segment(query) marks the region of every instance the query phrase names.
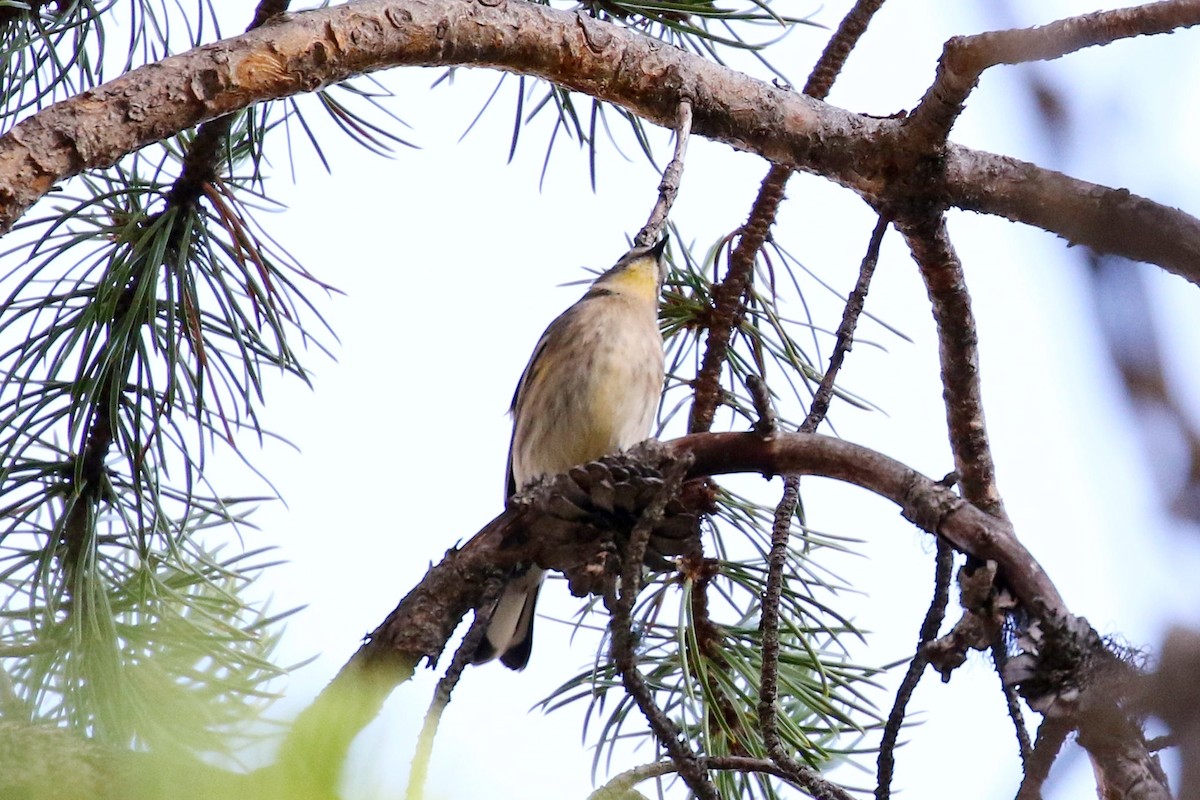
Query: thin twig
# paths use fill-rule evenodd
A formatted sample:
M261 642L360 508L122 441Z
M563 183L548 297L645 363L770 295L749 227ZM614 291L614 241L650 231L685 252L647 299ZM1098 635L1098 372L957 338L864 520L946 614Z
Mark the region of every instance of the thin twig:
M791 522L799 500L800 477L794 474L785 476L783 494L775 510L771 538L771 546L768 556L768 571L759 623L762 640L762 663L760 675L758 713L760 729L768 756L777 763L787 764L795 761L784 749L778 732L777 717L779 638L779 608L783 582L783 571L787 558L787 546L790 540Z
M640 766L621 772L589 795L588 800L627 800L634 786L643 781L678 772L677 766L670 759ZM698 759L698 763L705 769L713 770L768 774L781 779L801 789L805 788L803 784L795 780L794 776L770 760L743 756L709 756ZM829 791L823 794L813 794L814 797L827 797L833 800L852 800L853 796L837 787L831 786Z
M1003 629L997 631L990 648L993 663L1005 700L1007 713L1013 726L1023 767L1027 769L1032 747L1028 730L1021 707L1016 687L1005 679L1008 655L1003 637Z
M749 374L746 379L746 383L757 417L753 427L754 431L760 435L768 437L774 434L777 429L777 416L771 399L770 390L765 381L758 374Z
M776 704L778 691L779 612L787 545L790 537L791 521L799 501L799 475L787 475L784 481L784 491L775 513L772 531L772 543L768 558L768 573L760 621L763 649L759 696L759 725L768 754L774 762L792 772L806 769L785 752L778 733ZM850 344L875 264L886 221L881 217L860 269L859 279L846 306L829 366L804 424L807 433L814 431L827 410L834 380ZM875 12L881 7L883 0L858 0L830 40L806 82L804 93L819 100L825 98L848 56L865 31ZM764 190L770 180L778 181L779 195L789 174L775 165L764 182Z
M1036 743L1024 765L1024 776L1016 796L1016 800L1040 800L1042 787L1066 739L1074 729L1074 725L1066 717L1051 715L1044 718L1038 730Z
M493 575L485 587L482 601L466 634L456 651L446 672L436 685L434 694L424 719L412 760L405 796L406 800L422 800L435 739L442 715L465 668L469 664L486 632L496 601L503 588L503 582Z
M690 98L685 97L680 100L678 110L678 118L675 130L675 145L672 159L664 171L658 188L658 198L647 222L634 238L634 244L638 246L648 246L657 241L678 193L691 129L693 104Z
M687 470L687 459L671 464L663 477L663 484L641 516L630 535L619 582L620 593L611 582L605 592L604 603L610 614L611 654L626 690L637 704L658 741L675 764L679 775L694 795L701 800L720 800L715 788L679 728L654 701L653 694L637 667L635 651L636 638L633 632L632 609L641 586L644 554L653 528L661 519L667 504L678 492Z
M760 630L762 638L762 663L760 674L759 707L759 725L768 754L772 759L793 769L800 767L784 749L778 733L776 704L778 687L779 629L779 608L792 520L799 501L800 479L798 475L786 475L783 493L775 511L768 562L768 571L760 618ZM881 215L871 237L866 254L861 262L858 280L846 303L837 333L837 340L826 371L815 394L808 414L800 429L802 433L814 433L827 412L836 377L852 344L855 327L864 305L871 278L877 262L883 236L889 223L888 217Z
M835 382L847 352L851 349L857 322L862 312L871 280L878 261L882 239L891 220L890 216L881 214L870 239L867 251L860 265L859 275L855 286L847 300L836 335L835 345L825 373L814 395L807 417L800 427L800 432L814 433L826 415L833 395Z
M841 21L838 29L830 39L808 78L803 93L816 99L825 99L849 55L867 28L875 13L880 9L885 0L859 0Z
M733 330L740 321L743 311L741 304L751 280L754 262L776 218L778 207L783 198L785 185L792 172L791 168L775 164L771 167L762 183L746 224L741 228L739 241L730 258L726 277L713 291L713 308L705 354L693 387L695 397L689 419L689 433L709 431L720 397L719 382ZM805 95L822 100L883 0L858 0L830 40L806 82Z
M894 752L905 717L907 706L929 662L927 645L936 639L945 617L954 565L954 548L945 540L938 536L935 560L935 585L932 599L919 631L918 644L905 676L897 692L882 735L877 762L877 784L875 792L876 800L889 800L894 766Z
M792 171L787 167L773 165L762 182L746 223L741 228L738 242L730 256L725 278L712 289L713 305L709 318L706 347L697 376L693 383L693 403L689 417L689 433L710 431L720 398L720 377L725 364L732 335L744 315L744 299L752 279L754 263L759 251L766 240L784 195L784 186Z

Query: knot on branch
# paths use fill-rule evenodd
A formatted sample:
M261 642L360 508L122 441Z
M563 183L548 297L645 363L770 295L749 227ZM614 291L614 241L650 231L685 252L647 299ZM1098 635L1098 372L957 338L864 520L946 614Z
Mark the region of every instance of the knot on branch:
M943 520L951 513L966 503L963 499L948 493L945 486L941 484L930 484L926 481L919 480L919 476L913 472L902 500L901 514L904 518L924 530L935 533L940 530Z
M572 468L567 473L545 478L513 498L510 504L529 516L529 522L513 535L538 544L535 557L540 566L561 571L566 576L571 592L576 596L602 593L606 584L621 572L621 558L633 527L664 487L664 474L679 462L655 442L648 442L629 450ZM701 516L713 510L713 497L706 480L685 483L679 495L669 500L660 519L654 520L644 561L648 569L663 571L675 568L674 557L699 558L702 553L699 540Z
M1126 705L1132 681L1140 672L1134 652L1101 637L1083 617L1055 614L1033 621L1017 638L1016 643L1021 652L1009 660L1004 671L1004 679L1019 688L1021 694L1033 709L1044 714L1074 718L1088 709L1084 695L1093 690L1098 699L1102 694L1104 707L1116 708Z
M952 672L966 661L967 653L971 650L985 651L998 642L1006 623L1017 609L1019 605L1009 592L996 586L997 564L992 560L980 566L960 569L957 578L960 589L960 604L965 612L949 633L927 644L925 651L930 664L940 673L944 682L948 681Z

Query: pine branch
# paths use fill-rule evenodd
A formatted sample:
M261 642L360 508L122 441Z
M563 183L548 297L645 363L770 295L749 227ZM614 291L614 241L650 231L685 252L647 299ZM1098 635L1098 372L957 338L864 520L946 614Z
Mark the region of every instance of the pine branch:
M1200 220L1125 191L1088 183L1014 159L948 144L934 171L923 172L919 181L907 169L928 146L906 141L902 121L877 119L847 112L740 74L619 27L532 4L483 5L465 0L361 0L357 3L297 14L275 24L135 70L87 94L53 106L18 124L0 140L0 230L7 230L28 206L68 176L115 163L121 156L206 120L266 100L293 95L370 71L401 65L492 66L548 79L620 106L657 125L673 126L681 97L693 99L693 133L757 153L781 165L816 173L851 189L873 203L951 206L1025 222L1096 250L1157 264L1200 285ZM621 68L638 62L639 71Z

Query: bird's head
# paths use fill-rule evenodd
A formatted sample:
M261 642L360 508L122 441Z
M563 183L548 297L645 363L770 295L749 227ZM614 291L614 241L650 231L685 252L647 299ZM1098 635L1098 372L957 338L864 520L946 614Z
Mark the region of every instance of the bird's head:
M592 286L592 290L605 290L622 294L645 298L656 302L667 272L664 253L668 239L665 235L659 242L651 246L635 247L621 257L615 265L596 279Z

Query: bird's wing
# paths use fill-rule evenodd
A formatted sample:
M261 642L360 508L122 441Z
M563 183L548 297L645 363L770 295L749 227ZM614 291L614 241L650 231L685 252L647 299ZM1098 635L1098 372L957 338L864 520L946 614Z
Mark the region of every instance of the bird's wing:
M535 370L536 366L548 343L551 338L567 327L567 312L562 312L546 329L542 334L515 388L509 412L513 420L513 429L510 438L510 446L507 460L506 475L506 500L516 494L518 488L515 483L512 466L513 456L513 449L517 427L517 421L520 415L525 384Z

